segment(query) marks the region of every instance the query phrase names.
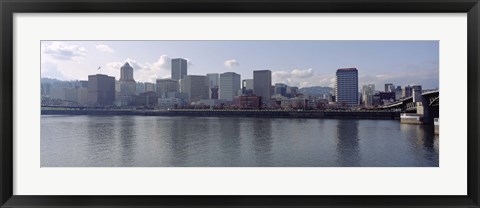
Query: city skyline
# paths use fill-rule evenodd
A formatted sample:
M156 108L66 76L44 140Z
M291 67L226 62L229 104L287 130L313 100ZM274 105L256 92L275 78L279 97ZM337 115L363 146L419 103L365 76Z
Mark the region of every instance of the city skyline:
M375 84L378 90L386 83L393 83L401 86L419 84L429 88L438 88L438 41L65 41L61 42L51 41L42 41L42 65L41 74L42 78L53 78L63 80L85 80L90 74L105 74L119 79L121 66L128 61L134 70L134 79L139 82L150 82L155 83L156 79L171 78L171 58L183 58L187 60L189 75L205 75L209 73L217 73L234 72L241 75L241 80L252 79L254 70L272 70L272 84L279 83L300 87L321 86L334 87L335 73L337 68L352 67L357 68L359 72L359 87L366 84ZM166 48L165 51L176 51L171 57L160 48ZM156 53L159 58L154 62L148 62L154 59ZM229 51L219 52L227 47Z

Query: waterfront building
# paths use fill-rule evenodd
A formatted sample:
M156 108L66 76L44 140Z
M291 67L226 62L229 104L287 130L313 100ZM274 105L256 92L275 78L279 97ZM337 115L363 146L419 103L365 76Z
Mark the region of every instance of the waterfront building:
M401 86L397 86L395 90L395 100L398 100L402 98L402 88Z
M412 96L412 89L410 85L406 85L408 86L404 86L402 93L402 97L404 98Z
M186 59L178 58L176 58L171 60L171 79L177 81L184 78L187 74L187 65L188 63Z
M297 97L293 98L285 98L281 100L280 101L280 105L282 109L304 109L308 107L309 106L309 102L307 98L301 97Z
M137 82L136 85L136 94L139 94L145 92L145 83L139 82Z
M170 97L168 98L158 98L158 106L159 108L168 109L173 109L181 107L184 107L188 105L188 103L187 99L182 98L178 98Z
M373 84L362 85L362 102L364 106L373 106L373 97L375 93L375 85Z
M269 103L271 95L272 95L271 90L271 74L272 74L270 70L256 70L254 71L253 72L253 93L256 95L261 97L263 103Z
M144 92L156 92L156 85L155 83L145 82L144 85Z
M395 86L393 84L389 83L387 84L385 84L385 91L383 92L395 92Z
M119 86L118 92L115 99L116 103L116 104L120 106L131 105L133 101L133 97L136 93L136 86L137 84L134 79L133 75L133 71L134 69L130 66L128 62L126 62L120 69L120 78L118 81L118 88Z
M188 101L189 103L198 101L202 99L208 99L208 93L207 78L206 76L196 75L185 75L181 82L181 93L186 93L188 97Z
M422 86L420 85L413 85L412 87L412 91L413 101L414 103L418 102L422 102L422 96L421 98L422 90Z
M175 92L179 92L178 87L179 86L178 82L172 79L157 79L156 82L156 87L157 97L159 98L163 98L167 97L167 93Z
M242 80L242 94L245 95L253 95L253 79L246 79Z
M207 106L211 109L216 108L222 107L221 106L226 104L230 102L226 100L216 99L203 99L197 102L200 104L206 106Z
M212 99L218 99L218 95L219 81L219 74L217 73L209 73L208 75L207 73L208 88L209 94L209 98Z
M115 77L113 77L101 74L94 75L88 75L88 103L91 105L96 105L105 106L112 105L115 100Z
M136 83L133 76L133 67L130 66L128 62L126 62L120 69L120 77L119 81L120 87L120 96L130 96L135 94L136 92Z
M224 100L233 101L237 94L240 89L240 75L236 73L232 72L227 72L220 74L220 83L219 94L219 98Z
M299 94L299 88L297 87L291 87L287 86L287 97L293 98L298 96Z
M289 87L285 84L281 83L275 83L275 90L274 94L278 94L284 96L288 95L287 94L287 87Z
M235 105L242 109L261 109L262 105L261 97L259 96L239 96L235 98Z
M335 92L336 102L341 104L350 105L350 106L359 104L358 93L358 70L355 68L341 68L336 70L336 84L335 88L336 88Z
M157 98L157 94L153 91L149 91L141 93L137 96L136 95L133 104L135 106L145 106L150 107L157 106L157 102L158 102Z
M395 92L377 92L373 97L373 105L376 106L381 105L385 105L389 103L391 103L395 101Z

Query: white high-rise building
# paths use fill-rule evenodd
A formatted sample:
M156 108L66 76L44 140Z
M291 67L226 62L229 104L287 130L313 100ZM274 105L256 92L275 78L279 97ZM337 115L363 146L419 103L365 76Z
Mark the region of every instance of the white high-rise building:
M232 72L228 72L220 74L220 80L219 99L222 99L232 101L239 94L237 94L240 89L240 75L236 73Z
M372 106L373 104L373 96L375 93L375 85L373 84L362 85L362 101L365 107L366 106Z
M342 104L350 105L350 106L359 104L358 87L358 70L355 68L341 68L336 70L336 84L335 89L336 102Z

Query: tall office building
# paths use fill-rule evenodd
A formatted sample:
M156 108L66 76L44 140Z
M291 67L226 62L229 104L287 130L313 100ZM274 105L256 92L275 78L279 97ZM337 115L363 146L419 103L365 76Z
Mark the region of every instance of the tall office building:
M393 84L389 83L390 84L385 84L385 91L383 92L395 92L395 86Z
M177 81L181 79L183 79L183 77L187 75L187 60L185 59L180 58L176 58L171 60L171 79Z
M240 81L241 79L239 74L232 72L228 72L220 74L220 80L219 97L220 99L224 99L229 101L233 101L236 96L238 95L238 91L240 90Z
M217 73L209 73L208 75L207 73L208 89L209 95L209 99L218 99L219 81L219 74Z
M270 102L271 94L271 71L269 70L257 70L253 72L253 88L254 94L261 97L263 103L268 103Z
M412 89L413 102L421 102L422 98L421 96L422 92L422 86L420 85L414 85L413 84Z
M168 93L177 92L179 92L179 88L178 90L179 85L178 82L172 79L157 79L156 81L156 85L157 97L160 98L164 98L168 97Z
M369 84L367 85L363 85L362 88L362 101L364 106L372 106L373 104L373 97L375 93L375 85L373 84Z
M341 68L336 70L336 84L335 89L336 102L339 103L349 105L359 105L358 86L358 70L355 68Z
M395 90L395 100L398 100L402 98L402 88L401 86L397 86Z
M289 87L285 84L281 83L275 83L275 90L274 94L280 95L282 96L286 96L287 94L287 87ZM291 91L291 88L290 89Z
M128 62L126 62L120 69L120 77L119 81L120 89L120 96L130 96L135 95L136 91L136 83L133 76L133 71L134 69L130 66Z
M91 105L96 105L105 106L112 105L115 100L115 77L113 77L101 74L95 75L88 75L88 103Z
M188 75L184 76L181 82L181 93L183 93L187 94L188 101L190 102L194 102L198 101L202 99L208 99L208 93L207 78L206 76L196 75Z

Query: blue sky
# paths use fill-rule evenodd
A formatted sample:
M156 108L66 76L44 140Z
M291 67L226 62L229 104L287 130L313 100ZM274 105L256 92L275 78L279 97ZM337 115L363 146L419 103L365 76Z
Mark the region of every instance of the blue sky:
M288 40L286 41L41 41L41 76L65 80L87 80L89 75L98 73L107 74L119 78L120 68L127 60L133 67L135 80L143 82L153 82L157 78L170 78L170 59L179 57L189 60L188 74L203 75L211 73L235 72L241 75L241 79L252 79L254 70L268 69L272 71L272 82L302 87L313 86L333 86L336 68L353 67L359 69L359 84L375 84L377 90L382 90L385 83L392 83L396 85L420 84L426 88L437 88L439 84L439 41L329 41L307 40Z

